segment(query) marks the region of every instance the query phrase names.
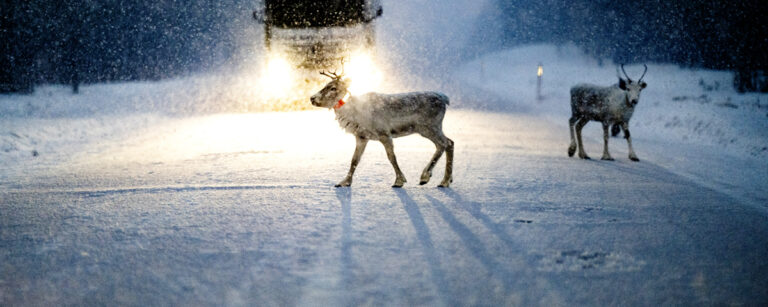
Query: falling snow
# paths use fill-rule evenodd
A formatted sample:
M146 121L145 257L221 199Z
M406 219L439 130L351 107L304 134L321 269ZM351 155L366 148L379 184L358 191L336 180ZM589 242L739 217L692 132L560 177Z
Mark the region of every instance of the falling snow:
M552 1L551 11L539 17L543 5L501 1L381 1L385 12L376 22L375 63L380 92L431 90L446 93L451 99L442 128L455 142L454 182L449 190L435 187L443 174L444 158L439 161L430 184L418 186L419 175L434 151L433 143L416 136L395 139L395 151L407 182L402 189L390 188L394 174L382 146L370 143L349 189L332 187L346 174L356 141L338 127L333 112L311 107L307 98L288 105L264 95L265 78L263 31L251 17L255 4L237 1L183 5L170 1L138 5L86 2L89 30L83 41L93 56L80 80L76 94L66 71L47 61L63 55L57 47L19 61L8 76L22 76L18 68L35 61L37 73L24 78L35 86L0 96L0 305L546 305L763 305L768 299L768 205L768 93L740 92L741 69L724 62L696 62L712 56L707 49L681 60L676 45L667 53L634 43L596 50L594 45L646 25L649 33L635 32L627 38L654 38L668 26L715 18L702 29L717 28L727 35L734 6L716 13L701 5L689 17L662 22L627 17L628 8L605 6L606 20L630 19L638 22L574 34L581 27L595 26L596 16L580 19L592 4L580 0L571 7ZM616 66L624 61L631 77L649 66L645 89L631 121L633 145L641 162L630 162L624 138L610 138L610 149L616 161L588 161L567 157L570 86L584 82L609 86L617 82ZM71 13L51 2L33 1L16 7L31 12L61 9L61 16L36 23L54 29ZM130 45L130 36L97 40L106 30L172 39L162 46ZM596 157L602 150L601 125L592 122L584 130L586 152ZM644 6L643 13L666 16L698 7L696 1L663 12ZM565 30L545 35L532 29L550 30L559 25ZM125 18L145 14L139 21Z

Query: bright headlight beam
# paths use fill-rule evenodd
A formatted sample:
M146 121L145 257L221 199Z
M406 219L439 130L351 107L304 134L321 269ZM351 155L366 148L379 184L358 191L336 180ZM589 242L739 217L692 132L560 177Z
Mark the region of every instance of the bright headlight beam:
M291 77L291 66L288 61L279 56L273 55L269 57L269 58L265 69L261 76L262 90L271 96L279 95L290 88L292 80Z
M354 94L361 94L377 90L382 83L383 77L381 72L369 54L365 53L352 54L349 64L346 65L346 75L351 79L350 91Z

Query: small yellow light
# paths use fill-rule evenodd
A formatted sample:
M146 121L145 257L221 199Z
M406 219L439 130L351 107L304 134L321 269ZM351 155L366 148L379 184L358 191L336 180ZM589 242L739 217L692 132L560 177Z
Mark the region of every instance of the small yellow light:
M540 63L538 66L537 72L537 76L540 77L543 75L543 67Z

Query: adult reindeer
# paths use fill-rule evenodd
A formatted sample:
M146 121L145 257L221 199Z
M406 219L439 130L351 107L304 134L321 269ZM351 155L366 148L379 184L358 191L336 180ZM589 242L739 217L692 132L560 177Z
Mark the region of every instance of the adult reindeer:
M572 116L569 120L571 143L568 149L568 155L572 157L577 148L578 139L578 156L583 159L590 159L584 151L581 133L583 127L590 121L598 121L602 123L604 134L604 143L603 160L613 160L608 150L609 126L613 124L621 126L629 147L629 158L633 161L639 161L633 149L628 125L640 97L640 92L648 85L642 80L649 68L644 64L645 70L637 82L629 78L622 63L621 68L626 80L620 77L617 85L605 87L589 84L579 84L571 88L571 102Z
M442 130L442 123L449 100L446 95L436 92L418 92L393 94L368 93L353 97L348 89L351 81L343 78L343 74L330 73L320 72L331 79L324 88L310 98L312 106L333 109L340 126L356 137L356 147L348 174L336 187L351 186L353 175L369 140L381 141L397 176L393 187L402 187L406 180L397 163L393 146L393 138L417 133L433 142L436 147L436 151L422 173L420 180L421 185L426 184L431 178L433 169L442 154L446 151L446 168L444 178L438 187L449 187L452 181L454 142L445 136Z

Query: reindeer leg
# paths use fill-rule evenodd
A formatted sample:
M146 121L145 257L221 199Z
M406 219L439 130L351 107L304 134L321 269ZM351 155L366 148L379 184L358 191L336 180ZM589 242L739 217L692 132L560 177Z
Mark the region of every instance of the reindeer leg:
M582 128L586 125L588 121L586 118L582 118L576 123L575 130L577 138L578 144L578 154L580 158L585 159L590 159L590 157L585 153L583 144L582 135Z
M396 175L396 180L392 187L398 188L403 186L403 184L407 181L401 171L397 163L394 151L392 139L389 136L380 140L383 145L384 145L387 156L393 167L395 171Z
M440 134L439 136L431 133L426 134L421 134L426 138L427 138L433 142L436 148L436 150L427 166L424 169L421 176L419 185L425 185L431 178L433 169L445 150L447 143L447 139L444 135Z
M348 173L344 180L335 185L335 187L346 187L351 185L353 175L359 162L367 144L368 140L364 138L358 136L356 139L356 146L354 154L352 159L350 168Z
M636 162L639 161L639 160L633 149L631 139L630 132L628 128L628 123L626 122L622 124L622 128L624 132L624 135L627 141L629 149L629 159Z
M609 130L610 124L606 122L602 123L604 134L604 150L603 155L601 159L604 160L612 161L614 160L611 156L608 149L609 134Z
M569 147L568 150L568 156L571 157L573 156L577 148L577 145L576 140L574 134L574 126L579 120L579 118L574 115L569 120L569 129L571 142Z
M452 177L453 160L454 146L454 142L450 139L446 137L445 139L449 142L446 147L446 166L445 173L444 177L442 181L437 187L445 187L445 188L449 187L453 180Z

